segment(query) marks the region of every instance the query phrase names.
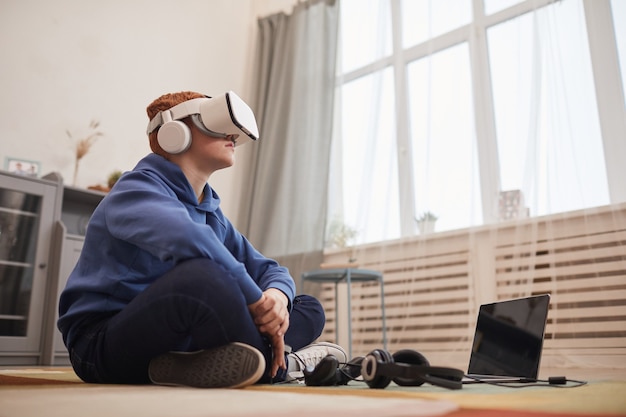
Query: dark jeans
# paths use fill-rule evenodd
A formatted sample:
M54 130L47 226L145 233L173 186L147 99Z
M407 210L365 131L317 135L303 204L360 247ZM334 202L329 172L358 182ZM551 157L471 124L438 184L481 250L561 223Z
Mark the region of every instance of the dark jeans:
M233 342L242 342L255 347L262 352L266 360L266 371L260 383L270 383L269 371L272 361L272 351L267 339L261 335L255 325L236 281L225 277L221 267L209 259L195 259L180 264L161 277L129 303L123 310L114 315L94 317L94 320L81 328L81 337L69 348L72 365L79 378L87 382L140 384L149 382L147 369L151 359L168 351L193 351L220 346ZM308 295L302 295L294 298L290 318L290 326L285 336L285 343L295 351L313 342L322 332L325 322L324 310L318 300ZM284 379L284 372L279 372L276 381Z

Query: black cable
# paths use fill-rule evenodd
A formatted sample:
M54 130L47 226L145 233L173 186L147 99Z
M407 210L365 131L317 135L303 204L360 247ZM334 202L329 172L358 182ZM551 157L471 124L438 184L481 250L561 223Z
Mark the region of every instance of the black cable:
M519 381L505 382L492 381L487 378L483 378L466 375L465 377L473 380L477 382L495 386L510 388L544 387L565 388L573 388L582 386L587 384L587 381L576 380L568 379L565 377L560 376L556 377L549 377L548 380L541 380L529 378L520 378Z
M347 380L346 382L355 381L360 382L364 382L360 374L357 376L352 375L347 369L352 368L360 368L361 367L360 363L340 362L337 371L344 375ZM295 382L302 383L305 381L306 377L304 376L299 376L290 380L276 381L271 380L270 384L274 385L283 384L287 384Z

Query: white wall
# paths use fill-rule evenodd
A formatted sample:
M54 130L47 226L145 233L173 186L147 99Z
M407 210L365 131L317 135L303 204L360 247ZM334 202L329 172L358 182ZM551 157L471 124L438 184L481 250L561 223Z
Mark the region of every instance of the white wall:
M60 171L67 184L72 184L75 147L66 130L79 139L87 134L90 121L97 118L104 136L99 138L81 162L76 185L80 187L105 183L110 171L131 169L140 158L150 151L145 131L148 120L144 109L154 99L166 92L190 90L211 94L234 90L246 100L250 95L257 16L267 15L295 4L294 0L108 0L1 0L0 5L0 47L2 66L0 81L0 169L8 156L41 162L41 173ZM224 199L223 207L227 214L235 206L228 204L228 191L234 183L232 169L217 174L210 181Z

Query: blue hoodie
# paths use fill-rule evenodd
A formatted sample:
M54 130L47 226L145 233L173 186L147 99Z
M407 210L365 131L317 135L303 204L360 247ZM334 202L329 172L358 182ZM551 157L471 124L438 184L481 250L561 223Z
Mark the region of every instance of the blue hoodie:
M209 185L205 185L203 202L198 203L196 195L180 168L159 155L149 154L138 163L134 170L124 174L95 210L87 228L84 245L78 261L60 298L58 327L62 333L67 346L72 346L76 336L75 331L93 314L111 314L119 311L147 287L179 262L195 258L210 258L222 265L238 283L248 304L259 300L263 291L269 288L277 288L287 295L290 306L296 291L294 282L287 269L258 252L233 226L219 208L220 198Z

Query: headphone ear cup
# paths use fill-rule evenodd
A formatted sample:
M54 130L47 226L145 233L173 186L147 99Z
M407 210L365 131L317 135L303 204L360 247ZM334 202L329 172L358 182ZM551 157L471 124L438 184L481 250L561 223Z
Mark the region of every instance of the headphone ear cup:
M337 377L339 365L337 358L331 355L328 355L321 360L312 370L311 367L306 367L303 372L305 377L305 384L308 386L332 386L337 385L338 381L338 377Z
M359 356L352 358L349 362L342 366L337 370L337 385L346 385L350 382L358 378L361 374L361 366L365 357Z
M395 363L403 363L411 365L422 366L430 366L429 361L420 353L416 351L409 349L405 349L397 352L393 354L393 359ZM396 377L393 380L397 385L402 386L421 386L425 381L418 379Z
M379 365L390 364L394 362L392 355L387 350L377 349L368 354L363 360L361 366L361 374L364 380L370 388L381 389L387 387L392 380L392 379L378 369Z
M159 144L163 150L170 154L178 154L187 150L191 144L191 132L188 126L183 122L176 120L164 123L159 129L157 133L157 139Z

